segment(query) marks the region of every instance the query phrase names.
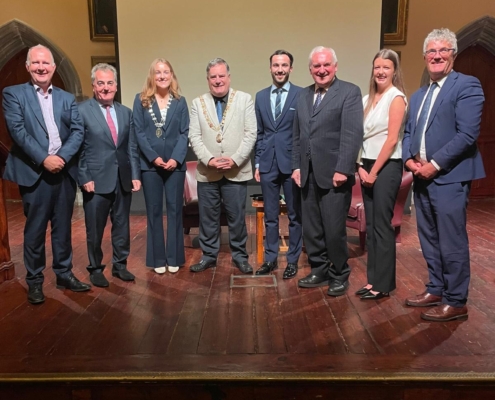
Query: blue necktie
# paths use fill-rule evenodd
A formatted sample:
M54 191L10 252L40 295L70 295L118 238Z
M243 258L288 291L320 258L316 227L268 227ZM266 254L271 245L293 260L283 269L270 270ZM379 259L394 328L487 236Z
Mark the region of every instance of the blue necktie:
M216 108L218 120L220 124L221 124L223 117L222 105L220 100L219 99L216 103Z
M318 88L317 92L317 96L313 106L313 112L316 111L316 110L320 104L322 100L322 94L324 91L324 89L322 88Z
M427 119L431 104L433 94L435 89L439 85L435 82L431 84L419 116L414 134L411 141L410 150L411 154L414 156L420 152L421 145L423 133L427 122Z
M282 88L278 88L273 91L277 94L275 102L275 111L274 116L276 121L280 115L282 111L281 102L281 95L283 90Z

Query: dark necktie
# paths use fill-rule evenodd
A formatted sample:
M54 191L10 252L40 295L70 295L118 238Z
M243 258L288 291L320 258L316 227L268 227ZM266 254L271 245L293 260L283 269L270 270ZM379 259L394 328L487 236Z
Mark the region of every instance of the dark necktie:
M317 92L317 96L313 106L313 112L316 111L322 100L322 94L324 93L324 89L322 88L318 88Z
M106 119L115 145L117 144L117 138L118 140L117 131L114 122L111 116L110 110L110 106L108 105L106 105Z
M427 94L420 113L411 143L410 148L410 153L414 156L420 152L421 145L423 133L424 132L427 121L428 114L431 106L432 97L435 89L438 85L435 81L430 86L429 90Z
M275 111L274 116L276 121L280 115L282 111L281 100L281 95L283 90L282 88L278 88L276 89L275 90L276 95L277 94L275 102Z
M216 110L219 123L221 124L223 118L222 103L219 99L216 103Z

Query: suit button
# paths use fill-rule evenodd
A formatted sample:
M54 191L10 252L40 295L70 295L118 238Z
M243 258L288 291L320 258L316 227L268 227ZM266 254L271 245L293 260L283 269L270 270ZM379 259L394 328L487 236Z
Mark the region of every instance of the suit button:
M275 130L275 133L278 133L278 130Z

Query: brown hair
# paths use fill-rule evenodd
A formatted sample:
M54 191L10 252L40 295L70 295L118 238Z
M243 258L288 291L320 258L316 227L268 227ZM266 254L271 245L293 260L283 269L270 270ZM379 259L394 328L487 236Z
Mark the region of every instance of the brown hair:
M364 109L364 116L366 117L371 108L375 98L377 91L377 86L374 77L374 61L379 58L392 61L394 68L394 73L392 81L392 84L403 93L406 94L405 91L404 82L398 54L394 51L389 49L382 49L377 53L373 59L372 64L372 68L370 80L369 94L368 99L366 105Z
M154 101L156 91L155 74L155 69L158 63L164 64L168 66L170 70L172 77L171 82L169 88L170 94L176 99L180 99L180 95L179 93L180 89L179 84L172 66L169 61L163 58L157 58L152 62L150 67L149 72L142 90L140 96L141 103L143 107L149 107Z

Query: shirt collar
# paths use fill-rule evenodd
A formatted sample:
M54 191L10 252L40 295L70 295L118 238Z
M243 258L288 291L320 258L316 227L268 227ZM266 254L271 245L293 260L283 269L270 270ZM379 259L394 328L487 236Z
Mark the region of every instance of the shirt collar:
M227 94L222 97L217 97L212 95L213 98L216 104L219 101L225 103L227 103L230 91Z
M334 76L328 88L324 88L322 87L320 88L315 82L315 86L314 93L317 94L319 89L323 90L323 93L321 94L326 94L331 86L334 84L336 77L337 76Z
M53 90L53 88L51 84L50 85L48 88L47 92L45 93L39 85L33 84L34 87L36 92L39 92L43 94L51 94Z
M99 102L97 101L99 100L94 99L96 100L101 108L106 109L107 105L103 104ZM114 108L114 102L111 102L113 103L109 105L110 108Z
M282 91L284 91L288 92L290 88L290 83L288 80L282 87ZM274 93L275 91L278 87L273 84L271 86L271 93Z
M434 81L430 79L430 85L434 82L436 82L438 85L440 89L441 89L446 80L452 71L450 71L447 75L438 81Z

